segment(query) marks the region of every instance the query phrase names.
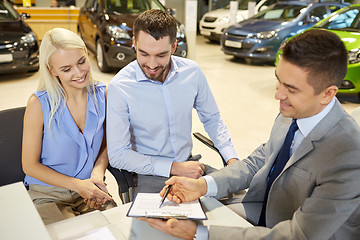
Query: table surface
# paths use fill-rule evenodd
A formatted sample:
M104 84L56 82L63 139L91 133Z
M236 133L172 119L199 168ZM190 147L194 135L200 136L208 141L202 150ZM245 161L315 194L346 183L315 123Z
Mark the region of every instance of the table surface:
M84 233L102 227L107 227L115 238L116 239L179 239L168 235L151 227L145 222L126 216L126 215L131 204L129 203L102 212L97 211L73 218L52 224L46 226L52 239L69 239L75 236L84 237ZM206 212L208 219L203 221L203 225L215 225L241 227L248 227L252 226L251 224L215 199L213 198L203 197L201 200L205 213Z
M22 182L11 184L0 187L0 210L1 214L0 221L0 239L13 240L26 239L33 240L46 240L51 239L49 234L28 193Z
M151 227L145 222L126 216L131 204L130 203L113 208L102 212L96 211L73 218L68 219L45 226L43 223L22 182L20 182L0 187L0 210L1 214L0 225L0 239L14 240L21 239L47 240L54 239L62 240L79 239L96 239L90 234L99 230L98 234L102 234L100 239L133 239L177 239ZM213 225L243 227L251 227L252 225L244 219L232 211L214 198L202 197L201 202L208 219L201 222L204 225ZM108 238L103 234L107 232L109 233Z

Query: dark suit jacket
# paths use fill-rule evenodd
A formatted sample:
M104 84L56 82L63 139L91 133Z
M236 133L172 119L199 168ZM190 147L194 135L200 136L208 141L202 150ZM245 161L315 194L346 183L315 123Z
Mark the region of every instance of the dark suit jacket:
M237 228L228 228L217 226L210 226L209 239L337 239L341 240L360 239L360 129L354 120L345 112L338 100L330 111L308 135L293 154L269 191L266 213L267 228L257 227L243 229ZM257 224L260 214L266 186L266 179L281 147L290 124L292 120L279 115L275 121L270 137L267 143L260 146L247 158L212 174L218 188L217 199L231 193L248 188L248 191L242 202L247 219L252 223Z

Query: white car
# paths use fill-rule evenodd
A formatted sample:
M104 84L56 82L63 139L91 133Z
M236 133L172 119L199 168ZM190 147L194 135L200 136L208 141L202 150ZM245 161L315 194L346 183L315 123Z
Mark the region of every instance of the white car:
M220 41L220 39L224 29L230 26L230 3L226 7L205 13L201 19L199 25L200 30L200 34L213 41ZM243 21L249 17L248 6L248 2L251 0L238 0L238 9L236 17L236 22ZM254 10L254 14L265 9L270 5L278 1L276 0L262 0L257 2Z

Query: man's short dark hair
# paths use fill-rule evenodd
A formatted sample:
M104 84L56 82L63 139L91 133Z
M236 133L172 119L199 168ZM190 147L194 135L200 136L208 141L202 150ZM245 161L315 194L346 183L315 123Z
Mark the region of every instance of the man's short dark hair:
M315 94L318 94L333 84L339 88L347 72L348 53L341 39L335 34L329 31L316 29L312 29L298 35L289 41L283 48L282 58L287 61L297 66L306 70L308 74L308 82L314 89Z
M144 12L139 15L136 19L134 24L133 31L136 40L140 31L143 31L149 34L157 40L163 37L169 36L172 45L176 40L177 27L177 23L174 17L168 13L161 10L156 9L152 9Z

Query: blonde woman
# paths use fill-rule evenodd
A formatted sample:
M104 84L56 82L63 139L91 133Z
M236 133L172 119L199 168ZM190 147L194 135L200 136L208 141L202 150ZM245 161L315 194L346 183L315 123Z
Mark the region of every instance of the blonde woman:
M23 169L26 174L24 182L29 188L29 193L45 224L47 224L88 212L94 209L103 209L114 205L113 199L109 195L103 180L105 171L108 164L108 159L105 142L104 129L106 88L104 84L92 80L89 60L85 44L79 36L68 30L60 28L55 28L45 33L40 46L40 79L38 89L30 98L27 105L24 120L22 159Z

